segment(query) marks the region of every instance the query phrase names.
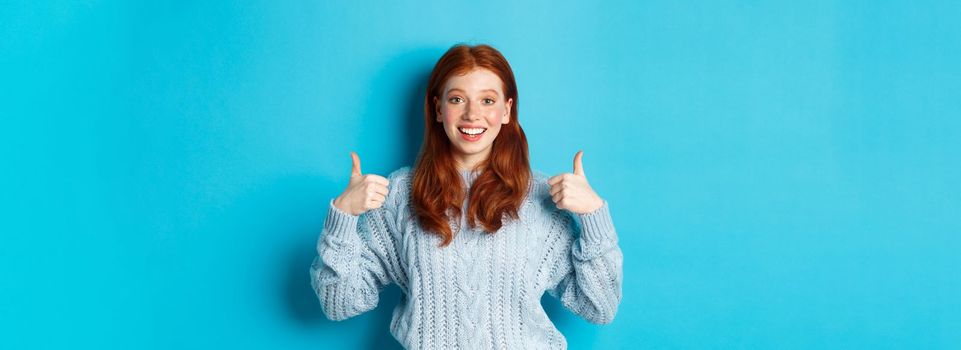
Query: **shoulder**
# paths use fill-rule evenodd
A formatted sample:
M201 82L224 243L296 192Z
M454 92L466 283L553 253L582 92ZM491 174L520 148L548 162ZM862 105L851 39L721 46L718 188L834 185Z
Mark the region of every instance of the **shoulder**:
M391 172L387 177L389 183L387 201L395 207L403 206L408 203L412 177L414 176L410 166L404 166Z
M574 223L573 218L568 211L558 208L554 202L550 193L550 186L548 182L552 176L537 170L532 170L531 189L528 198L528 217L538 238L547 244L570 245L574 236Z
M541 171L537 170L532 170L532 176L531 180L532 184L531 194L534 198L539 199L550 199L550 186L548 182L551 177L550 175Z
M409 166L405 166L389 173L387 177L388 183L388 193L382 206L376 209L368 211L361 216L362 220L368 220L372 217L378 217L386 223L390 229L389 231L395 234L401 233L400 229L409 216L407 208L410 202L410 178L412 174Z
M540 214L550 214L559 211L551 198L550 189L548 182L551 176L543 172L536 170L532 170L531 185L528 197L531 202Z
M392 172L388 175L388 179L391 183L398 182L404 182L410 180L408 179L414 175L410 166L404 166L397 169Z
M550 177L549 175L541 171L534 169L532 169L532 178L535 179L535 182L546 183L546 182Z

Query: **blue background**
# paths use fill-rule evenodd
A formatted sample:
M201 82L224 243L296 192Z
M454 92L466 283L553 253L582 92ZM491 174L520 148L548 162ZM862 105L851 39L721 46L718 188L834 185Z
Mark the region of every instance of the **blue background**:
M624 298L613 325L595 326L572 315L547 296L543 303L573 348L961 348L961 190L961 63L961 6L958 2L820 1L689 3L671 1L574 4L511 1L410 3L290 1L206 2L12 1L0 9L0 94L2 177L0 312L0 348L380 348L397 345L387 332L390 313L400 294L388 287L378 309L339 324L325 319L309 285L308 271L329 199L341 193L350 174L350 150L360 153L364 172L383 175L412 162L422 137L421 94L434 61L455 42L489 43L500 49L513 65L519 86L519 118L529 137L533 168L552 174L571 171L573 155L583 148L585 170L593 187L609 202L625 256Z

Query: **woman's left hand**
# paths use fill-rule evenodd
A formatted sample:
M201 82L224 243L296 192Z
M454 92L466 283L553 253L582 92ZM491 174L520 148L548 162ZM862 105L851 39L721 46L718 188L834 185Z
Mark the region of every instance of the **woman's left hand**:
M603 201L590 186L585 175L581 161L583 151L578 151L574 159L574 172L561 174L551 177L548 182L553 200L559 209L565 209L578 214L586 214L594 211L603 206Z

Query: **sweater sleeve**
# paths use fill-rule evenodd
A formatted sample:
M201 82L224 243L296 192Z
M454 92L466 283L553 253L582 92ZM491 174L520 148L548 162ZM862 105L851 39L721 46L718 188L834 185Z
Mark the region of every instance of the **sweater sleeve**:
M553 281L559 281L548 290L549 294L559 299L564 306L576 314L595 324L607 324L613 321L622 296L623 258L606 200L600 209L584 214L574 214L579 218L581 225L580 235L574 239L575 227L570 212L561 210L555 211L551 214L551 227L561 239L555 241L562 246L553 269L556 273Z
M388 197L384 206L355 216L337 209L330 200L323 230L317 243L317 255L310 267L311 284L327 317L332 320L343 320L360 314L375 308L378 304L380 291L390 283L396 283L404 290L406 278L397 253L399 235L396 226L394 209L388 203L393 202ZM395 191L392 187L389 192L396 197Z

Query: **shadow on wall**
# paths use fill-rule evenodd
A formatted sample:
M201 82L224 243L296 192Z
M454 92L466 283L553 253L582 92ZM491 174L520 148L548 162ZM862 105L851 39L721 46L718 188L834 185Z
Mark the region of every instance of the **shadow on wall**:
M370 123L359 123L365 126L358 134L362 143L357 151L361 155L379 153L389 159L392 151L396 155L390 164L381 164L388 170L379 175L386 176L395 169L413 164L422 141L423 133L423 110L424 92L430 72L437 60L447 48L420 48L401 53L387 62L369 85L369 94L364 101L360 117L365 121L382 120L381 114L395 114L404 120L398 124ZM307 229L299 228L291 236L305 238L295 240L289 251L288 281L284 295L287 299L291 317L306 327L317 329L341 328L350 323L352 328L359 322L365 322L367 333L355 335L368 349L401 349L400 345L388 332L393 309L400 302L401 293L398 287L392 285L382 290L378 307L365 314L340 323L328 320L323 314L317 297L311 286L308 272L311 263L316 255L315 247L321 227ZM397 145L392 149L385 148L383 142L362 142L368 140L384 138L384 135L396 136ZM328 192L333 196L339 194L340 188ZM395 125L399 125L404 132L398 134ZM324 187L333 188L334 183Z
M424 130L424 95L430 73L435 63L445 52L447 48L424 48L412 50L397 56L386 63L381 71L370 83L369 94L363 105L362 120L384 120L383 115L401 117L401 122L396 124L386 123L369 123L360 131L359 138L363 143L358 147L368 153L389 156L393 153L396 158L382 157L391 160L392 164L383 164L386 170L381 175L386 177L390 172L403 166L413 166L422 142ZM395 136L396 148L387 149L382 142L366 142L362 140L372 140L383 139L387 135ZM403 131L399 136L396 127Z

